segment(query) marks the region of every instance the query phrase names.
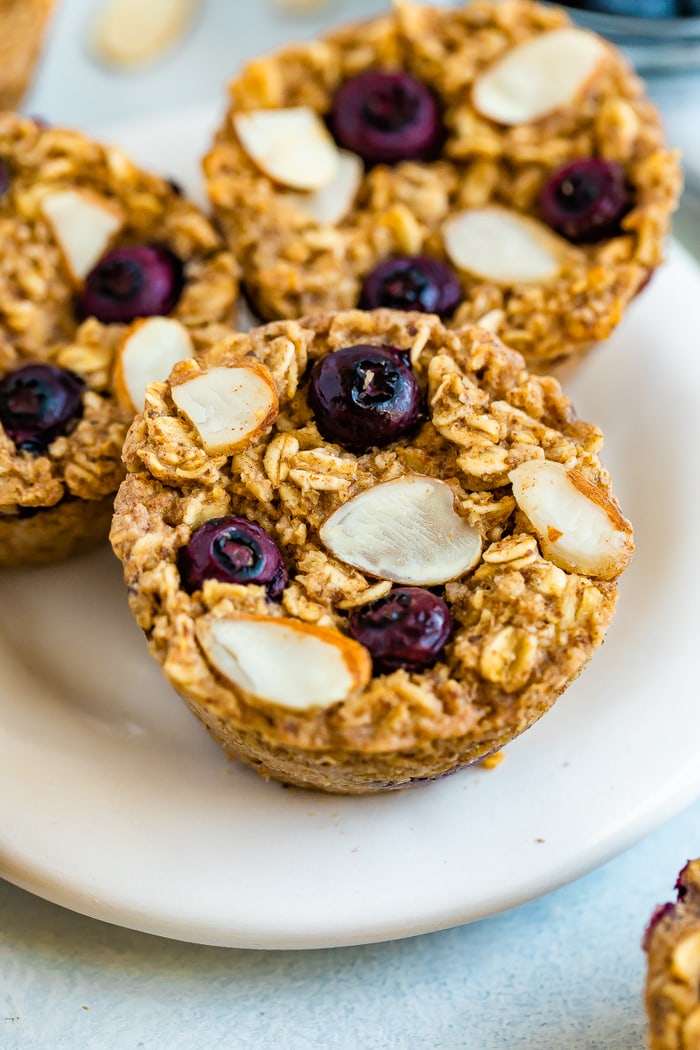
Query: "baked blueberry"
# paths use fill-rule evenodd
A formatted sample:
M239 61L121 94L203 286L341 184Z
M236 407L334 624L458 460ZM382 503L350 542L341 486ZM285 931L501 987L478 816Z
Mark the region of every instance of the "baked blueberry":
M582 158L567 164L554 172L546 183L541 196L541 207L544 219L550 226L573 243L593 243L620 233L620 221L632 206L632 198L627 183L624 169L617 163L595 158Z
M421 394L415 375L399 349L389 346L377 346L361 344L343 348L327 355L316 362L311 374L308 397L320 433L328 441L335 442L355 451L364 451L374 446L382 447L410 432L418 422L421 409Z
M413 255L388 258L381 263L364 278L360 303L362 309L372 309L380 307L434 313L443 318L452 314L462 298L462 290L456 275L449 265L436 258L423 255Z
M380 163L393 164L406 160L428 160L434 158L440 147L443 135L439 105L431 90L421 81L406 72L375 70L363 72L345 81L335 94L330 120L331 128L339 145L357 154L369 165Z
M242 517L231 516L212 519L201 526L193 533L187 545L180 551L179 568L185 589L191 593L202 588L205 579L215 579L222 582L265 585L269 598L276 599L280 597L288 580L286 569L277 545L259 525Z
M418 671L430 666L436 662L451 632L452 624L449 609L445 601L428 590L418 587L397 587L382 598L353 612L348 621L348 634L368 649L372 657L374 672L380 674L400 669Z
M84 289L78 301L78 312L81 318L92 316L104 323L129 323L138 318L168 314L176 305L181 294L184 280L182 261L165 245L153 244L117 247L104 255L87 276Z
M0 382L0 421L7 434L19 448L37 454L43 453L54 439L65 434L73 422L82 416L82 396L84 384L80 378L70 371L54 366L43 364L28 364L9 373Z

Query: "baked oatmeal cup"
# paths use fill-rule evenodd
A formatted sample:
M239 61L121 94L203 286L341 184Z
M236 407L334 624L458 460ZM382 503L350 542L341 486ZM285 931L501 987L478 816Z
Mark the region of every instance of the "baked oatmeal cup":
M53 6L53 0L0 0L0 110L18 108L31 82L40 54Z
M167 383L153 384L124 444L128 474L117 495L111 540L123 567L131 608L168 680L225 749L267 777L332 792L361 793L396 788L451 772L499 749L539 718L582 669L604 636L614 611L617 577L633 554L632 530L610 493L609 478L597 455L603 438L596 426L578 420L556 380L529 375L522 357L481 328L447 329L436 316L377 309L277 322L231 337L194 361L177 364Z
M297 317L318 310L387 307L435 312L455 325L484 323L532 364L572 354L608 337L659 263L681 184L677 154L666 149L657 111L619 52L595 35L574 27L563 11L524 0L479 1L454 9L398 3L388 15L336 31L321 41L300 43L249 63L229 87L230 106L204 166L210 199L243 270L244 287L254 309L266 320Z
M677 901L660 906L654 913L644 939L644 947L648 954L645 1003L649 1021L648 1044L651 1050L700 1050L700 859L688 862L680 874L676 883Z
M236 264L209 221L167 181L139 170L119 149L95 143L77 131L40 126L31 120L7 113L0 114L0 451L0 566L60 559L108 535L114 494L124 474L120 453L128 425L142 404L147 381L166 377L176 360L189 358L224 335L234 317L238 288Z

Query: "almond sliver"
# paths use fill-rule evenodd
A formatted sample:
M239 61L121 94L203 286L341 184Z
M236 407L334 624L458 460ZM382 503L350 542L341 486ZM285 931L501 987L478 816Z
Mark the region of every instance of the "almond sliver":
M472 100L475 108L481 115L501 124L511 126L533 122L574 103L587 87L606 55L606 46L600 38L589 32L573 27L564 27L533 36L507 51L479 76L473 85Z
M250 616L231 618L202 617L196 624L197 638L209 662L221 674L250 697L296 710L325 708L344 700L368 683L371 673L371 659L363 646L335 630L281 618Z
M172 398L180 412L187 417L196 430L205 449L212 454L231 454L247 448L274 423L278 409L278 398L273 379L266 367L256 360L243 364L214 367L171 388Z

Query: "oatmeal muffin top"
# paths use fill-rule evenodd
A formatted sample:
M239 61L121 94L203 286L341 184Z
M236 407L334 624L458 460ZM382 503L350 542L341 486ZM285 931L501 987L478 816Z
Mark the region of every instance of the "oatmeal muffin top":
M243 268L246 292L263 318L294 318L312 310L386 306L435 312L457 325L482 321L531 362L553 359L608 336L662 257L662 245L680 189L679 158L665 148L658 114L619 52L599 38L572 25L563 11L524 0L478 1L453 9L399 2L387 16L336 31L321 41L300 43L251 62L230 85L230 106L205 165L209 196Z
M522 358L481 328L447 329L436 317L378 309L273 323L216 345L198 361L177 364L168 382L150 386L144 413L135 419L124 446L128 473L116 500L111 542L124 565L131 608L170 680L227 749L279 779L340 791L376 790L449 771L495 750L537 719L581 669L601 641L613 611L617 578L632 554L631 529L611 497L609 479L597 455L603 437L595 426L578 420L556 380L529 375ZM247 632L243 656L230 632Z
M8 520L41 508L56 507L63 499L100 500L115 491L123 474L121 447L129 421L141 406L147 378L166 376L175 359L191 356L229 331L238 292L237 267L209 220L169 182L140 170L117 148L101 145L76 131L49 127L8 112L0 115L0 350L0 516Z

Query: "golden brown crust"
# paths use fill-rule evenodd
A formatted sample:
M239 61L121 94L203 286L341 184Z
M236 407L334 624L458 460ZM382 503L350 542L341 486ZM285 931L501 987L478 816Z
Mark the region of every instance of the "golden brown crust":
M18 450L0 428L0 513L14 518L14 531L28 528L28 519L17 516L22 508L52 507L64 500L77 500L71 513L76 521L82 502L100 501L115 492L123 475L120 449L132 415L117 404L113 387L113 365L125 325L105 325L92 318L80 323L74 309L75 287L39 205L45 194L58 189L85 188L120 206L126 223L116 243L165 242L185 263L185 289L172 315L189 329L196 351L223 337L234 318L237 293L237 267L208 220L164 180L139 170L119 149L95 143L77 131L40 127L33 121L8 113L0 115L0 154L9 168L10 186L0 197L0 238L4 247L0 261L0 377L28 362L49 362L75 372L86 384L82 418L70 432L54 441L43 456ZM30 542L12 546L31 560ZM89 530L94 510L86 505L84 529ZM56 551L67 546L57 535Z
M677 885L679 892L678 902L660 907L653 917L645 939L645 947L648 953L645 1005L649 1019L648 1044L651 1050L700 1050L700 860L689 862L681 873Z
M521 357L481 329L448 330L435 318L419 314L355 311L268 325L214 347L200 363L175 366L174 381L208 366L237 363L251 353L270 368L281 403L273 429L243 453L213 458L205 455L190 424L174 408L168 384L152 387L145 413L133 422L124 448L129 473L117 496L111 540L124 566L132 610L165 674L226 749L272 777L329 791L360 792L384 789L443 774L496 750L535 721L579 672L602 639L615 607L616 585L563 571L542 557L531 529L517 516L507 472L523 460L546 457L577 468L586 479L609 493L609 479L597 456L602 437L598 428L578 420L556 380L528 375ZM456 510L480 531L486 547L476 569L444 587L455 628L441 661L420 674L401 670L374 678L364 690L327 709L295 710L260 702L236 688L207 662L196 640L196 621L243 615L286 616L312 624L344 630L348 611L389 592L391 586L341 562L320 543L319 528L328 515L351 497L379 483L415 473L447 480L454 494ZM413 438L359 455L322 440L305 399L311 362L337 348L360 343L387 344L410 351L414 372L426 396L430 418ZM227 514L243 515L265 528L281 547L290 577L280 603L266 601L264 588L208 581L191 596L181 588L176 556L200 523Z
M11 568L18 565L53 563L86 551L105 539L111 523L114 496L111 491L108 496L85 503L78 499L66 498L53 507L38 510L35 514L12 515L0 515L0 566Z
M568 160L594 155L623 164L637 203L623 222L624 235L573 250L559 277L547 285L527 284L504 287L460 274L466 298L454 319L455 324L474 323L487 314L498 317L498 336L532 362L558 358L610 336L628 304L662 260L663 243L680 190L679 157L665 148L657 112L644 96L642 85L612 46L588 91L573 106L528 125L505 129L478 115L471 102L470 88L475 76L509 47L543 31L569 24L564 12L524 0L480 1L454 9L400 3L390 15L337 31L322 41L296 45L250 63L230 86L230 108L205 163L209 196L242 266L249 295L264 318L293 317L316 310L348 309L358 304L361 277L388 255L420 253L445 257L441 225L456 210L496 202L537 216L539 195L550 173ZM378 166L366 173L351 214L336 227L320 225L302 214L288 193L259 172L236 139L231 117L235 111L305 105L325 114L330 110L334 92L344 79L369 67L405 68L432 87L442 102L447 135L442 157L437 162Z
M14 110L18 107L29 85L41 48L47 23L53 6L53 0L0 0L0 109Z

